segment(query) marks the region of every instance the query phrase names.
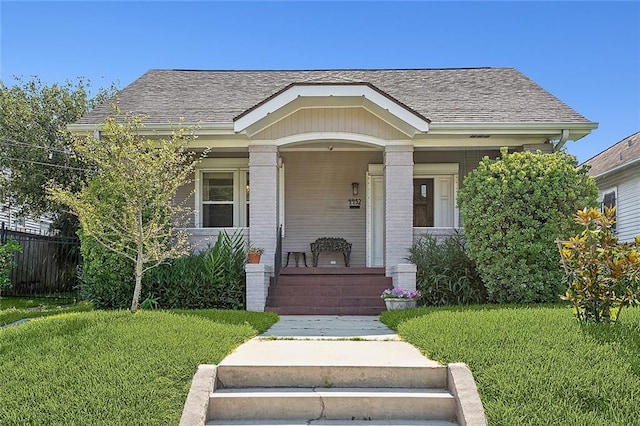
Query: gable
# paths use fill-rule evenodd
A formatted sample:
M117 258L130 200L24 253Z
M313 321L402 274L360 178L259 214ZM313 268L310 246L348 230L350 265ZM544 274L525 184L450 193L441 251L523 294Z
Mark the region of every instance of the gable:
M309 108L299 110L283 119L272 124L253 136L253 140L275 140L298 134L327 133L361 134L384 140L398 140L407 139L407 135L401 132L364 108Z

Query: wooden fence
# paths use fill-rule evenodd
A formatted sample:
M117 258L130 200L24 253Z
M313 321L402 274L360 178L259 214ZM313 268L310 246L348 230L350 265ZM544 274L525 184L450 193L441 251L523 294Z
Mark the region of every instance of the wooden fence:
M78 268L81 262L79 239L74 237L64 237L52 235L42 235L6 229L3 221L0 231L0 243L4 243L8 240L15 240L22 248L22 253L16 253L11 273L12 288L2 294L19 296L36 295L50 295L77 291L78 281Z

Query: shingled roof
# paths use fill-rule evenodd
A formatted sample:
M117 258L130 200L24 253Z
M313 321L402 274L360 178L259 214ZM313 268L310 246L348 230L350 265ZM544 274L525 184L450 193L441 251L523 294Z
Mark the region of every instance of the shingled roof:
M124 111L148 114L148 123L176 122L180 116L188 122L219 123L224 122L232 123L233 119L289 85L297 83L368 83L435 123L590 123L588 120L515 69L511 68L466 68L460 69L350 70L266 71L150 70L119 93L120 108ZM100 124L111 111L110 106L106 104L95 109L79 120L76 124Z
M597 176L640 159L640 131L627 137L583 163L592 167L588 173L593 176Z

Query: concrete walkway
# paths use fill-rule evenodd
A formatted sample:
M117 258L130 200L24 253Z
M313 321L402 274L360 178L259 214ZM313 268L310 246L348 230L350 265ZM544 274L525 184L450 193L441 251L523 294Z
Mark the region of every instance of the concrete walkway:
M298 339L339 339L350 338L362 340L399 340L399 337L376 317L370 316L280 316L280 320L259 337L278 337Z
M390 329L375 317L369 316L281 316L280 321L261 335L243 344L223 360L219 365L249 365L272 366L312 365L319 366L395 366L399 367L438 366L437 362L428 359L413 346L403 341Z

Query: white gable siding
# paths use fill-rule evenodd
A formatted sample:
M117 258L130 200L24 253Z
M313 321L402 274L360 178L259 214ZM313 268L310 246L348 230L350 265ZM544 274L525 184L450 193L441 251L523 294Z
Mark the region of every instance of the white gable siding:
M17 209L9 207L0 203L0 224L4 223L5 228L20 231L36 233L46 233L50 231L51 220L44 217L42 217L35 219L29 217L25 217L19 214Z
M601 200L605 192L612 188L617 188L616 200L617 220L617 227L616 232L620 241L627 242L632 241L636 235L640 235L640 166L635 166L596 180L597 181Z
M314 108L312 109L302 109L267 128L255 135L252 139L267 140L273 140L297 134L323 132L335 132L363 134L387 140L407 139L406 135L363 108Z

